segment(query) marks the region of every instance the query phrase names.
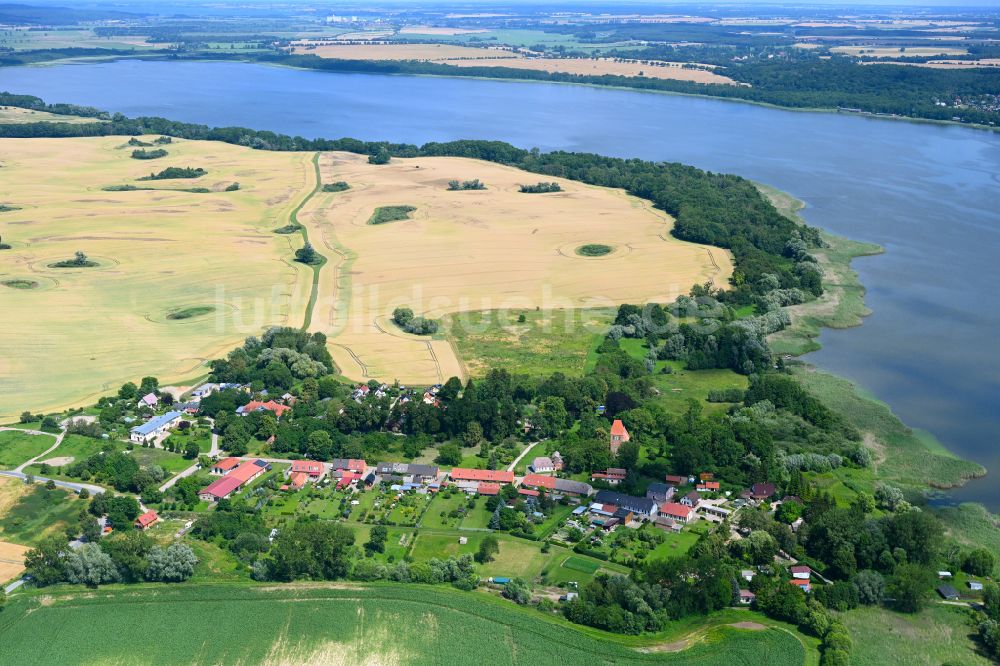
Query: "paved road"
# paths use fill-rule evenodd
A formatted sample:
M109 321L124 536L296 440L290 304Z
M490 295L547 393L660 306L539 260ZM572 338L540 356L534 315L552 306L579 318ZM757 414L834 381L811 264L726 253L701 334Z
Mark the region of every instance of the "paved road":
M176 475L172 477L159 487L159 491L164 492L171 487L178 481L183 478L190 476L197 472L199 468L198 464L195 464L190 467L180 472Z
M508 467L508 471L514 471L516 467L520 462L536 445L540 443L545 440L539 440L528 445L525 449Z
M107 490L97 485L70 482L53 479L54 484L58 487L78 492L85 488L91 495L102 494ZM0 471L0 476L10 477L25 480L28 476L24 473L15 471ZM34 478L35 483L47 483L50 479L46 477L35 475Z
M24 584L24 579L20 579L10 584L4 588L5 593L9 594Z

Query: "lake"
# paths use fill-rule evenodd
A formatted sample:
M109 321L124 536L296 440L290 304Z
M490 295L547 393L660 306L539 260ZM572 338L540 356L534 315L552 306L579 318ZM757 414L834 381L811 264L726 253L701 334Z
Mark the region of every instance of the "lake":
M416 143L464 138L502 139L520 147L588 151L617 156L685 162L710 170L736 173L788 191L808 203L803 215L809 223L852 238L879 243L887 253L856 261L874 313L860 328L822 333L823 350L808 357L815 364L856 381L889 404L907 424L928 430L958 454L1000 472L1000 448L994 440L1000 429L1000 347L993 338L1000 325L997 250L1000 246L1000 135L962 127L914 123L835 114L793 112L719 100L555 84L314 72L250 64L122 60L117 62L0 69L0 90L37 95L50 102L86 104L132 116L151 115L212 125L238 125L309 137L343 137ZM978 501L1000 511L1000 484L991 476L952 492L956 499Z

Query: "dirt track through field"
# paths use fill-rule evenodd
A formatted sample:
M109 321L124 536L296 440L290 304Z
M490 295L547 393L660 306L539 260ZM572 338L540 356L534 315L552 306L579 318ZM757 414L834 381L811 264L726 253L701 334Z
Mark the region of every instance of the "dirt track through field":
M393 159L389 165L370 165L364 156L325 152L320 159L323 183L345 180L352 188L344 192L318 194L298 215L318 249L330 258L321 275L317 300L309 328L329 334L331 351L342 372L351 379L428 384L467 374L445 331L433 338L405 333L391 322L391 313L398 305L412 308L416 314L438 319L446 314L491 309L546 309L558 314L577 308L652 300L667 301L698 283L724 284L732 269L731 257L724 250L680 241L669 235L673 219L646 203L621 191L557 179L564 191L547 194L520 194L518 185L539 182L540 176L492 163L460 158ZM375 208L392 205L415 206L408 219L379 225L367 224ZM601 257L580 257L575 248L588 243L609 244L613 252ZM448 191L449 180L482 179L486 190Z

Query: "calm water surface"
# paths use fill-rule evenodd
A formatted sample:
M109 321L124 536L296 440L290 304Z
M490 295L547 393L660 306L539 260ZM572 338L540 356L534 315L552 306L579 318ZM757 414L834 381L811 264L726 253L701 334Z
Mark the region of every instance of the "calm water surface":
M890 121L830 114L798 113L723 101L550 84L324 73L233 63L118 62L0 70L0 90L39 95L46 100L87 104L133 116L152 115L213 125L239 125L310 137L348 137L416 143L463 138L501 139L522 147L590 151L611 155L686 162L714 171L732 172L785 189L805 201L807 222L846 236L884 245L887 254L856 261L874 313L860 328L822 333L823 350L809 357L815 364L853 379L887 402L907 424L931 431L956 453L986 465L994 473L953 493L958 498L983 502L1000 511L1000 349L993 337L1000 328L1000 266L1000 135L965 128Z

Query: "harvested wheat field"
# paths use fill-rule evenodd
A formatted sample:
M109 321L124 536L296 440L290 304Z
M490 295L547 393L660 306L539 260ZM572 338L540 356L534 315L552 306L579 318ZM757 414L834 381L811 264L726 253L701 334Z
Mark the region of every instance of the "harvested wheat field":
M586 75L612 75L693 81L698 83L737 84L731 79L708 69L684 68L681 63L667 62L643 62L628 60L577 58L527 58L510 50L443 44L355 44L333 45L324 44L308 48L302 43L295 48L296 53L317 55L324 58L350 60L416 60L462 67L498 67Z
M21 123L50 122L67 123L86 123L101 122L95 118L55 114L43 111L39 111L16 107L0 106L0 123L4 124Z
M968 54L967 49L947 47L882 47L860 46L839 46L829 49L834 53L856 56L877 57L914 57L937 56L956 56Z
M416 314L437 318L449 313L495 309L551 309L617 305L622 302L667 301L705 281L723 285L732 271L730 256L720 249L680 241L669 235L672 219L642 200L611 189L558 179L563 191L545 194L520 194L519 186L544 180L537 175L491 163L461 158L394 159L384 166L369 165L365 157L343 153L323 153L320 162L323 182L346 181L352 189L314 197L298 216L317 248L331 260L324 268L310 328L330 334L331 350L343 374L353 379L375 378L413 383L432 382L463 374L460 362L448 341L405 334L391 322L391 312L398 306L410 306ZM408 219L376 225L367 224L377 207L412 206ZM486 185L486 190L448 191L448 181L478 178ZM580 256L576 249L587 244L609 245L612 251L604 256Z
M49 410L86 403L90 398L146 375L156 375L166 382L201 374L204 360L220 356L247 336L275 324L301 324L312 271L289 260L302 237L273 234L272 229L287 224L291 209L313 190L315 177L309 154L256 151L220 143L177 141L163 147L170 153L161 159L135 160L123 137L0 140L4 164L0 201L19 209L0 213L0 237L14 248L0 252L0 300L7 325L0 328L0 421L26 410ZM136 178L170 167L203 167L208 173L196 179L140 181ZM76 251L83 251L96 267L53 268L50 264L73 257ZM104 186L152 187L153 191L103 191ZM209 189L207 193L165 190L195 187ZM222 191L236 181L239 191Z
M462 67L500 66L512 68L582 75L610 75L691 81L699 83L726 84L737 84L731 78L703 69L685 68L679 63L644 63L637 61L619 61L607 59L572 58L511 58L499 60L486 58L477 60L466 59L449 61L442 63Z
M24 564L24 559L25 555L30 549L26 546L0 541L0 584L19 577L25 569Z

